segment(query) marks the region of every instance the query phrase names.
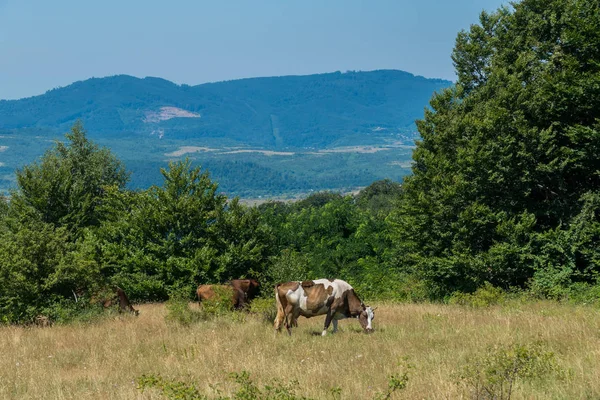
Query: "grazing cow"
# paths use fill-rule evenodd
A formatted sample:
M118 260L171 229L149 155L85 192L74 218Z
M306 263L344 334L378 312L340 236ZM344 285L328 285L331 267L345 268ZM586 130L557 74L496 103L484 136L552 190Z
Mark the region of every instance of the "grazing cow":
M239 279L230 281L228 284L222 285L200 285L196 292L200 305L203 300L208 300L214 298L216 294L214 288L220 288L232 292L232 304L235 309L240 309L245 307L258 293L259 284L256 280L250 279Z
M103 307L106 308L110 307L118 301L119 307L119 312L129 312L135 315L139 315L139 311L133 308L125 292L121 288L117 287L116 290L116 297L111 298L103 301Z
M256 280L252 279L235 279L237 280L232 280L228 283L240 294L238 297L238 308L242 308L249 302L257 296L259 290L260 284Z
M373 331L372 324L374 317L374 309L364 305L355 293L353 288L347 282L340 280L319 279L312 281L293 281L276 285L275 291L277 306L277 314L274 325L275 329L280 332L282 322L291 336L291 326L297 326L297 318L301 315L308 318L319 315L326 315L322 336L326 335L329 325L333 320L333 332L337 332L337 320L347 318L358 318L361 325L365 332L369 333Z

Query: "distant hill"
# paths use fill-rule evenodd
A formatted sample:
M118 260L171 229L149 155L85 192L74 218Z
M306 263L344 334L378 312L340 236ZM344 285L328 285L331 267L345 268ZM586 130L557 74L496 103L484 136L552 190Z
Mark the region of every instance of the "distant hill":
M0 194L15 185L14 169L32 162L48 148L54 139L61 139L77 119L83 122L90 138L114 151L132 172L131 187L140 188L161 183L160 169L169 161L187 157L211 171L211 175L226 193L247 197L291 195L324 189L345 190L368 185L375 180L386 178L399 180L410 171L411 146L417 135L414 120L420 118L433 93L451 85L449 81L424 78L393 69L367 72L340 72L315 75L244 79L193 86L175 84L160 78L137 78L124 75L90 79L49 91L42 95L18 100L0 101Z
M425 78L394 70L380 70L369 72L341 72L313 75L242 79L194 86L178 85L160 78L137 78L125 75L90 79L49 91L43 95L12 101L0 101L0 129L42 128L65 131L78 119L82 120L87 130L97 135L156 134L174 139L226 138L250 145L276 148L287 147L321 147L330 146L343 137L354 134L365 135L377 132L389 134L414 130L413 120L422 116L424 107L434 91L452 85L449 81Z

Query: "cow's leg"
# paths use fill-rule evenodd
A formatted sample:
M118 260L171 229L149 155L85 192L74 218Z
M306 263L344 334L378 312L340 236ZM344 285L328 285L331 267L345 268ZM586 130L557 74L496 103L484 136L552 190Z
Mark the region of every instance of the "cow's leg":
M285 316L283 311L282 310L278 310L274 323L274 328L276 332L277 332L281 331L281 326L284 320Z
M278 286L276 286L275 289L275 293L277 309L277 314L274 323L275 332L280 332L281 330L281 326L285 318L285 311L283 303L282 305L282 300L280 297L278 290ZM286 303L287 305L287 301L286 299Z
M327 332L327 330L333 318L333 313L331 309L327 312L324 327L324 329L322 333L322 336L326 336Z
M291 336L292 329L291 328L295 326L295 327L299 326L297 324L297 320L300 314L300 310L299 309L295 309L292 305L288 305L288 308L286 308L287 314L286 327L288 331L288 334Z
M291 328L293 324L295 315L293 306L291 304L287 304L285 308L285 326L289 335L291 336Z
M334 319L332 320L333 326L333 333L336 333L338 330L338 320Z
M274 327L276 331L281 331L281 325L284 324L290 334L290 324L289 320L291 319L292 306L288 304L284 307L278 308L278 312L275 320Z

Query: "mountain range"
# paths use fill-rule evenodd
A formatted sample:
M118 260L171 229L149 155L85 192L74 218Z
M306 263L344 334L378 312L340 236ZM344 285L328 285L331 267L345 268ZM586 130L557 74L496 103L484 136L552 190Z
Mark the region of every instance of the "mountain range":
M314 75L253 78L203 84L195 86L181 85L159 78L140 78L124 75L89 79L51 90L42 95L16 100L0 100L0 189L5 189L14 183L13 169L33 161L50 145L49 141L58 138L78 120L82 121L91 138L113 149L132 170L132 186L141 187L160 182L160 174L147 172L152 168L158 169L168 160L188 156L222 176L221 189L237 194L249 195L261 193L265 195L297 191L341 188L334 183L318 182L319 168L311 163L314 179L297 171L299 158L313 158L318 165L340 171L341 176L356 175L356 164L347 160L356 146L374 146L388 152L411 145L416 136L415 120L422 117L432 93L452 85L450 81L429 79L398 70L378 70L366 72L338 72ZM227 186L236 169L247 173L253 166L281 174L281 180L299 180L297 187L286 184L281 190L256 187L248 191L238 184ZM368 168L370 172L357 179L341 179L346 187L365 185L365 179L389 177L397 179L401 176L387 176L386 168ZM368 165L363 156L358 156L361 165ZM363 148L359 154L371 154ZM235 181L246 180L241 174ZM397 165L407 161L399 158ZM341 161L339 166L330 159ZM270 176L266 170L260 175Z

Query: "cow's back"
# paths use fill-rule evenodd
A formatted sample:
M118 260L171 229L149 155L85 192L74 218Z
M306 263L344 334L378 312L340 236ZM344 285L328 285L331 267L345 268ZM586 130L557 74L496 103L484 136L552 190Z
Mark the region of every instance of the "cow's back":
M336 299L343 297L344 292L348 291L353 290L352 286L345 281L338 279L318 279L313 281L312 282L316 285L321 284L326 290L329 293Z
M209 300L215 297L215 292L213 289L213 285L199 285L196 292L199 303L200 302L204 300Z

